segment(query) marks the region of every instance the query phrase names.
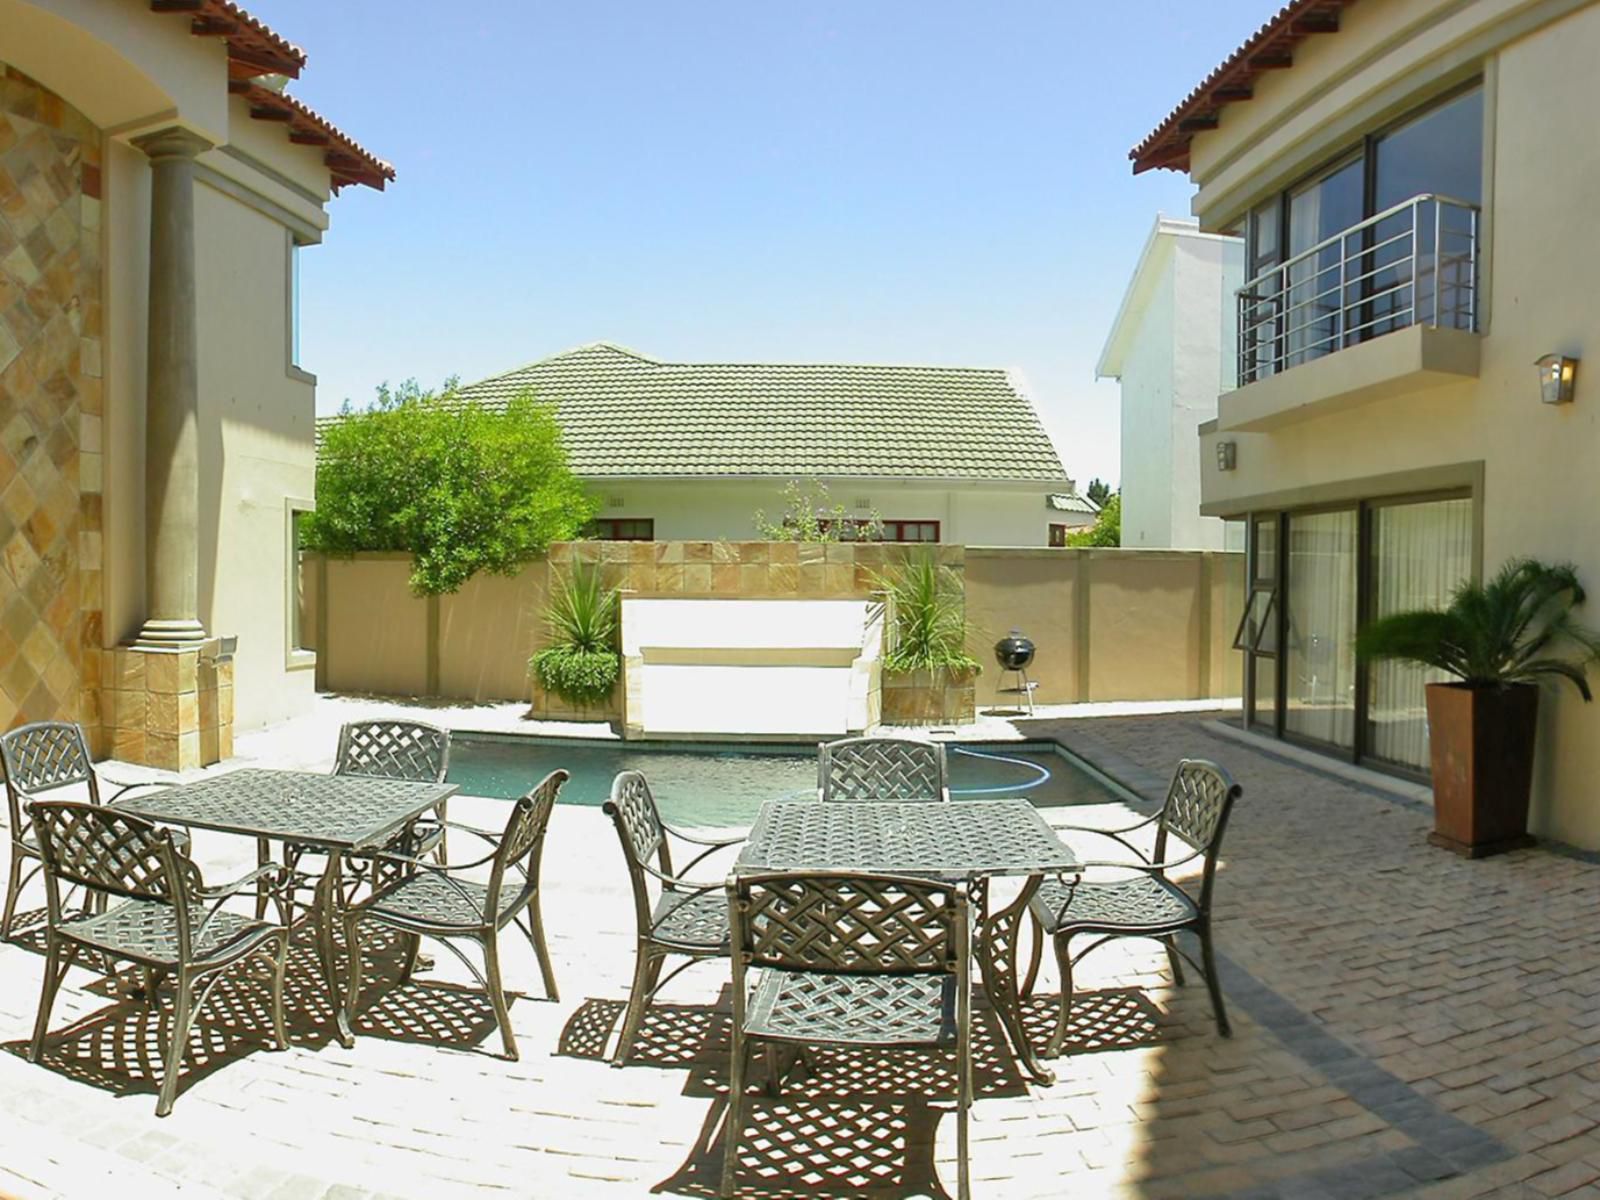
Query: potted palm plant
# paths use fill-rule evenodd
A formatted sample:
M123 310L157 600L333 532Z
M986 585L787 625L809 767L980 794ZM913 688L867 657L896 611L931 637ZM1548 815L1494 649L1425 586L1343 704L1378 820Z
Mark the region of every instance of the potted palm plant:
M1530 843L1527 830L1540 683L1550 679L1570 681L1586 702L1592 699L1585 668L1600 656L1600 637L1574 620L1573 609L1586 598L1572 566L1514 558L1485 583L1466 581L1457 587L1446 609L1403 612L1376 619L1358 635L1357 652L1365 660L1389 659L1417 663L1453 676L1452 681L1427 684L1426 695L1435 814L1432 842L1469 857L1481 857Z

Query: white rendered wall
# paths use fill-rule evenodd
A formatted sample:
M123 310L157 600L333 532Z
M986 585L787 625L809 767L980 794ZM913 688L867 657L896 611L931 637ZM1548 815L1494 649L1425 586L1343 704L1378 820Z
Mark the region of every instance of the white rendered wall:
M624 599L622 607L622 651L627 671L640 673L625 684L629 699L628 725L648 734L721 734L743 736L836 736L864 730L872 723L876 671L882 648L882 605L856 600Z
M943 542L979 545L1046 546L1050 519L1046 495L1065 487L1040 484L1037 491L1011 491L975 488L917 488L901 484L843 479L826 481L830 504L842 503L849 514L864 517L873 509L885 520L939 521ZM601 499L600 518L651 518L657 540L745 540L757 536L752 514L759 508L774 522L782 516L784 480L770 483L685 480L638 482L590 481L590 486ZM857 507L857 500L867 500L867 507Z
M1130 316L1137 323L1122 362L1121 466L1122 546L1133 548L1180 549L1224 549L1227 536L1221 519L1200 516L1200 471L1198 425L1216 416L1218 395L1234 341L1234 291L1242 284L1243 250L1238 241L1213 236L1164 233L1152 265L1158 274L1142 310Z

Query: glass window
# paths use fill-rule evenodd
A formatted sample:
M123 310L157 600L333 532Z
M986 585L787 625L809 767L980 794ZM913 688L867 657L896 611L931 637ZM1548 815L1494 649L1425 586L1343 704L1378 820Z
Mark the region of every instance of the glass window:
M288 638L290 655L314 652L316 648L316 599L315 582L304 546L303 522L310 510L291 506L289 510L288 545Z
M1340 349L1343 331L1340 314L1345 302L1341 264L1345 254L1344 239L1338 239L1311 257L1286 267L1282 311L1285 363L1290 366ZM1359 156L1289 195L1289 256L1293 258L1360 222L1364 216L1364 163Z
M653 519L629 518L599 518L594 520L586 531L587 535L599 540L618 541L654 541Z
M1375 618L1402 611L1440 608L1448 603L1452 591L1472 570L1472 500L1463 497L1376 507L1372 513L1372 614ZM1430 763L1424 686L1445 676L1414 664L1385 661L1372 664L1366 721L1366 749L1375 758L1425 771Z
M297 367L301 365L300 293L301 275L300 257L302 248L298 243L291 242L290 251L289 278L290 365Z
M1482 174L1483 89L1474 88L1420 114L1376 141L1374 167L1374 213L1417 195L1434 193L1473 203L1481 202Z
M1283 724L1287 732L1338 747L1353 747L1355 727L1357 549L1358 515L1355 509L1293 515L1289 516L1286 606L1287 638L1283 659L1285 707Z

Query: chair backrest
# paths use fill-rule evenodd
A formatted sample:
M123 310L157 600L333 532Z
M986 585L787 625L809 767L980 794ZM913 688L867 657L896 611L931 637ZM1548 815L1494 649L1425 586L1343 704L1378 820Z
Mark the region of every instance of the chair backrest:
M614 779L609 799L602 808L613 820L628 868L641 932L649 927L652 907L648 869L654 869L665 875L672 875L671 853L664 826L646 778L641 772L629 770L619 773Z
M180 957L189 957L189 910L194 894L202 885L196 865L175 844L171 832L146 820L102 805L65 801L37 801L30 808L46 882L49 921L54 925L62 921L61 883L133 899L168 902L175 909Z
M1154 859L1159 862L1165 860L1169 836L1204 854L1204 870L1200 900L1201 910L1208 910L1217 859L1231 809L1242 791L1223 768L1206 760L1183 759L1177 766L1159 819L1154 847Z
M543 847L550 818L560 790L569 778L569 771L558 769L550 773L533 789L515 803L494 858L488 885L484 918L486 924L494 925L500 907L499 900L506 873L520 866L524 877L524 894L538 887Z
M737 967L826 973L960 975L967 970L968 898L962 885L912 878L836 871L832 872L777 872L735 876L728 881L731 943Z
M82 726L68 722L47 721L23 725L0 735L0 765L3 769L12 836L19 839L27 827L23 812L24 805L43 793L78 784L86 784L91 803L99 803L98 785Z
M443 782L448 771L450 736L448 731L426 723L395 719L374 719L347 723L341 727L334 773L338 775L355 775L421 782Z
M940 801L949 799L946 752L943 744L914 738L865 737L818 743L818 785L820 798L825 801Z

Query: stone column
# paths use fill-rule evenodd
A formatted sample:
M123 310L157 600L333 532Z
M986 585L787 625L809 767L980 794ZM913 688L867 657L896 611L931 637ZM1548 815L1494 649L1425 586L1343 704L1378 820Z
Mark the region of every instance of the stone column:
M206 139L179 126L135 138L133 143L150 157L152 168L146 420L146 619L135 644L150 648L192 646L207 636L198 617L198 507L199 503L197 338L194 204L194 164L196 156L212 145Z

